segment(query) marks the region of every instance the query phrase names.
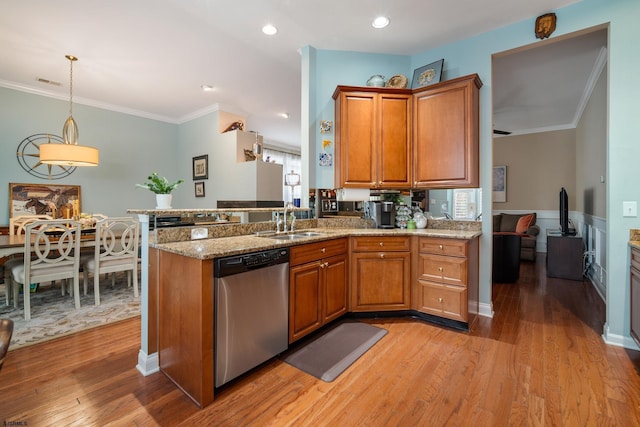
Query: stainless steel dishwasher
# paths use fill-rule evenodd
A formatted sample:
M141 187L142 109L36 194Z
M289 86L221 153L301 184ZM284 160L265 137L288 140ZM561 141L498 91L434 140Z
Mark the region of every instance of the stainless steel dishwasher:
M288 302L289 270L289 249L285 248L216 259L214 266L215 306L215 388L222 385L284 351L288 348Z

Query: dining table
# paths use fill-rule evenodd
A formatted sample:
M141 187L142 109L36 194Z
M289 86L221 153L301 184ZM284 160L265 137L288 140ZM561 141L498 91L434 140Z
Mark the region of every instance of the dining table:
M25 238L26 238L24 234L18 235L0 235L0 266L2 263L2 258L17 254L21 254L24 252ZM92 234L91 230L83 231L81 237L81 247L88 247L95 246L95 229Z

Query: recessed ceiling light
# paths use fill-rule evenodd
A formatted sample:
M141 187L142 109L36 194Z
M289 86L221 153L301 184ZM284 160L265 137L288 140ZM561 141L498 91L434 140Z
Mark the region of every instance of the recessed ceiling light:
M390 23L390 19L384 16L379 16L374 19L371 25L375 28L379 29L384 28Z
M206 92L215 90L213 89L215 88L211 85L208 85L205 84L201 85L202 90Z
M279 115L284 118L287 119L289 118L289 114L285 112L281 113Z
M278 31L276 27L271 24L267 24L262 28L262 32L267 35L275 35L277 32Z

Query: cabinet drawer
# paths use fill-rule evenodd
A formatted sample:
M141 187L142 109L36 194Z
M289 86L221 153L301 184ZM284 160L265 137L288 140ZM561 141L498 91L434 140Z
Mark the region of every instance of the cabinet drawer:
M291 247L290 252L290 266L293 266L318 260L323 258L346 253L347 249L347 238L340 238L336 239L296 246Z
M352 251L370 252L373 251L410 251L410 239L406 237L376 236L372 236L370 237L355 237L351 239Z
M467 286L468 263L466 258L460 258L437 255L425 254L419 255L418 275L418 279L434 281L440 283L450 284L460 286Z
M461 287L446 285L420 280L418 283L418 310L425 313L460 321L468 322L468 299L466 289Z
M426 253L460 257L468 257L468 246L467 241L441 238L419 238L419 253Z

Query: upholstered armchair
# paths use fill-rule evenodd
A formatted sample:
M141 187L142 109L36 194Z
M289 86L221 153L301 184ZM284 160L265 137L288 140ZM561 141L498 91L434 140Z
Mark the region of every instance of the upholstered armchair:
M520 260L536 261L536 243L537 237L540 232L540 228L536 223L536 213L522 214L513 214L501 213L493 216L493 233L515 233L521 235L520 254Z

